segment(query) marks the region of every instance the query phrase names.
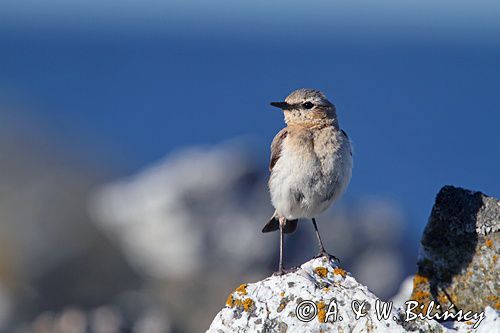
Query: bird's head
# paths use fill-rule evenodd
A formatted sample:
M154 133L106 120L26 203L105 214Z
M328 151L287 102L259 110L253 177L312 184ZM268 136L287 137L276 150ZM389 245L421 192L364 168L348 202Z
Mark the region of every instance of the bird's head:
M306 89L302 88L294 91L284 99L286 100L282 102L271 102L270 104L283 110L285 118L285 122L289 125L299 125L311 127L326 124L330 124L336 127L338 127L335 107L326 97L321 91L312 89Z

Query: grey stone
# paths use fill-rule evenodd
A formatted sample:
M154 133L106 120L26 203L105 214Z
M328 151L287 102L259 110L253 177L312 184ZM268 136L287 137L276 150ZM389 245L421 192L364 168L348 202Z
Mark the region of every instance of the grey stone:
M431 301L435 301L442 309L446 309L453 304L455 309L478 312L482 311L488 306L500 310L500 269L498 260L500 247L500 201L484 194L450 186L444 186L438 194L433 209L422 238L418 264L418 271L414 278L414 286L411 299L427 304Z

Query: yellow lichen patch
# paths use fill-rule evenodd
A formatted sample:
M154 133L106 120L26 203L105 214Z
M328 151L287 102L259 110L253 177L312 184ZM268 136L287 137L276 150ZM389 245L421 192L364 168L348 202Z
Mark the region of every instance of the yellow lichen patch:
M277 312L279 312L283 311L287 304L286 302L281 302L278 307L277 310Z
M417 274L414 277L413 284L414 288L421 284L427 284L429 282L428 277Z
M346 277L347 273L345 270L339 267L335 267L337 268L334 268L334 274L339 275L340 275L344 278Z
M253 307L254 303L252 299L248 298L246 298L243 302L243 307L244 311L249 312Z
M278 313L283 311L289 302L289 299L287 297L283 297L280 301L280 303L277 309L277 311Z
M316 267L314 270L314 271L318 276L323 277L323 278L327 276L328 272L328 270L324 267Z
M488 295L486 298L487 301L489 302L493 302L498 300L498 296L494 295Z
M247 289L246 291L247 285L248 284L241 284L235 291L239 293L241 295L246 295L247 293Z
M429 303L431 299L431 293L427 291L415 290L414 290L410 298L412 300L417 301L420 305L424 304L424 307L415 309L414 311L419 312L425 313L426 312L429 305Z
M317 317L320 323L325 323L326 315L326 304L322 301L321 301L317 303L318 313Z
M485 243L486 246L490 248L493 246L493 240L491 239L487 239Z
M282 297L284 297L285 293L283 292L281 292L280 295Z
M245 311L247 311L247 312L251 310L254 304L254 302L252 299L248 298L247 298L243 300L235 298L231 298L232 304L230 307L234 307L241 308ZM228 301L229 303L229 298Z
M439 293L438 298L439 302L441 305L446 304L448 303L448 299L446 295L442 293Z
M429 292L417 290L413 292L411 299L421 303L428 300L431 295Z
M331 289L328 287L326 287L322 289L324 292L327 292Z
M228 298L227 297L226 304L227 306L232 308L234 305L234 299L232 293L231 293Z
M458 302L459 297L458 296L455 292L452 292L449 296L449 301L453 304L457 304Z

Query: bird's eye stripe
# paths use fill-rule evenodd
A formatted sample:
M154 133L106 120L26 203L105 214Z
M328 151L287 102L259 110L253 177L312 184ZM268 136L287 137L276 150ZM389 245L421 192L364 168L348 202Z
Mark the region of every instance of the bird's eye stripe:
M303 107L307 109L311 109L314 105L314 104L310 102L306 102L302 104Z

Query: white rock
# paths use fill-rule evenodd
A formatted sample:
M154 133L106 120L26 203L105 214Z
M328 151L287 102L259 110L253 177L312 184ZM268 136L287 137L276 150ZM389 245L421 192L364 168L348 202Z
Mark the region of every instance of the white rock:
M273 276L256 283L241 286L229 296L226 307L218 313L207 332L211 333L234 332L325 332L333 331L346 332L404 332L404 330L394 319L397 315L396 309L391 310L389 319L377 320L375 313L375 304L377 297L364 286L359 283L349 274L324 258L319 258L305 263L295 272L280 276ZM303 301L312 301L318 314L311 320L307 322L298 320L300 315L297 307ZM356 300L361 302L366 301L365 309L366 316L356 320L351 304ZM335 315L329 316L327 323L323 322L329 310L334 310L334 303L337 307L337 320L333 322Z
M384 304L393 304L382 302L365 286L356 281L351 275L325 258L318 258L304 263L297 271L280 276L273 276L255 283L242 285L229 295L226 305L216 316L206 333L255 332L306 333L325 332L382 332L386 333L405 332L431 332L435 333L464 332L484 333L489 332L499 332L500 317L496 311L490 308L486 309L486 317L475 331L470 322L453 323L444 326L433 320L426 320L402 324L401 310L393 307L387 312L388 316L377 316L377 308L382 309ZM364 316L357 318L352 306L360 304L364 302ZM302 307L310 308L311 312L298 311ZM304 301L312 301L306 305L298 306ZM309 321L300 321L299 317L310 319ZM338 308L335 316L334 303Z

